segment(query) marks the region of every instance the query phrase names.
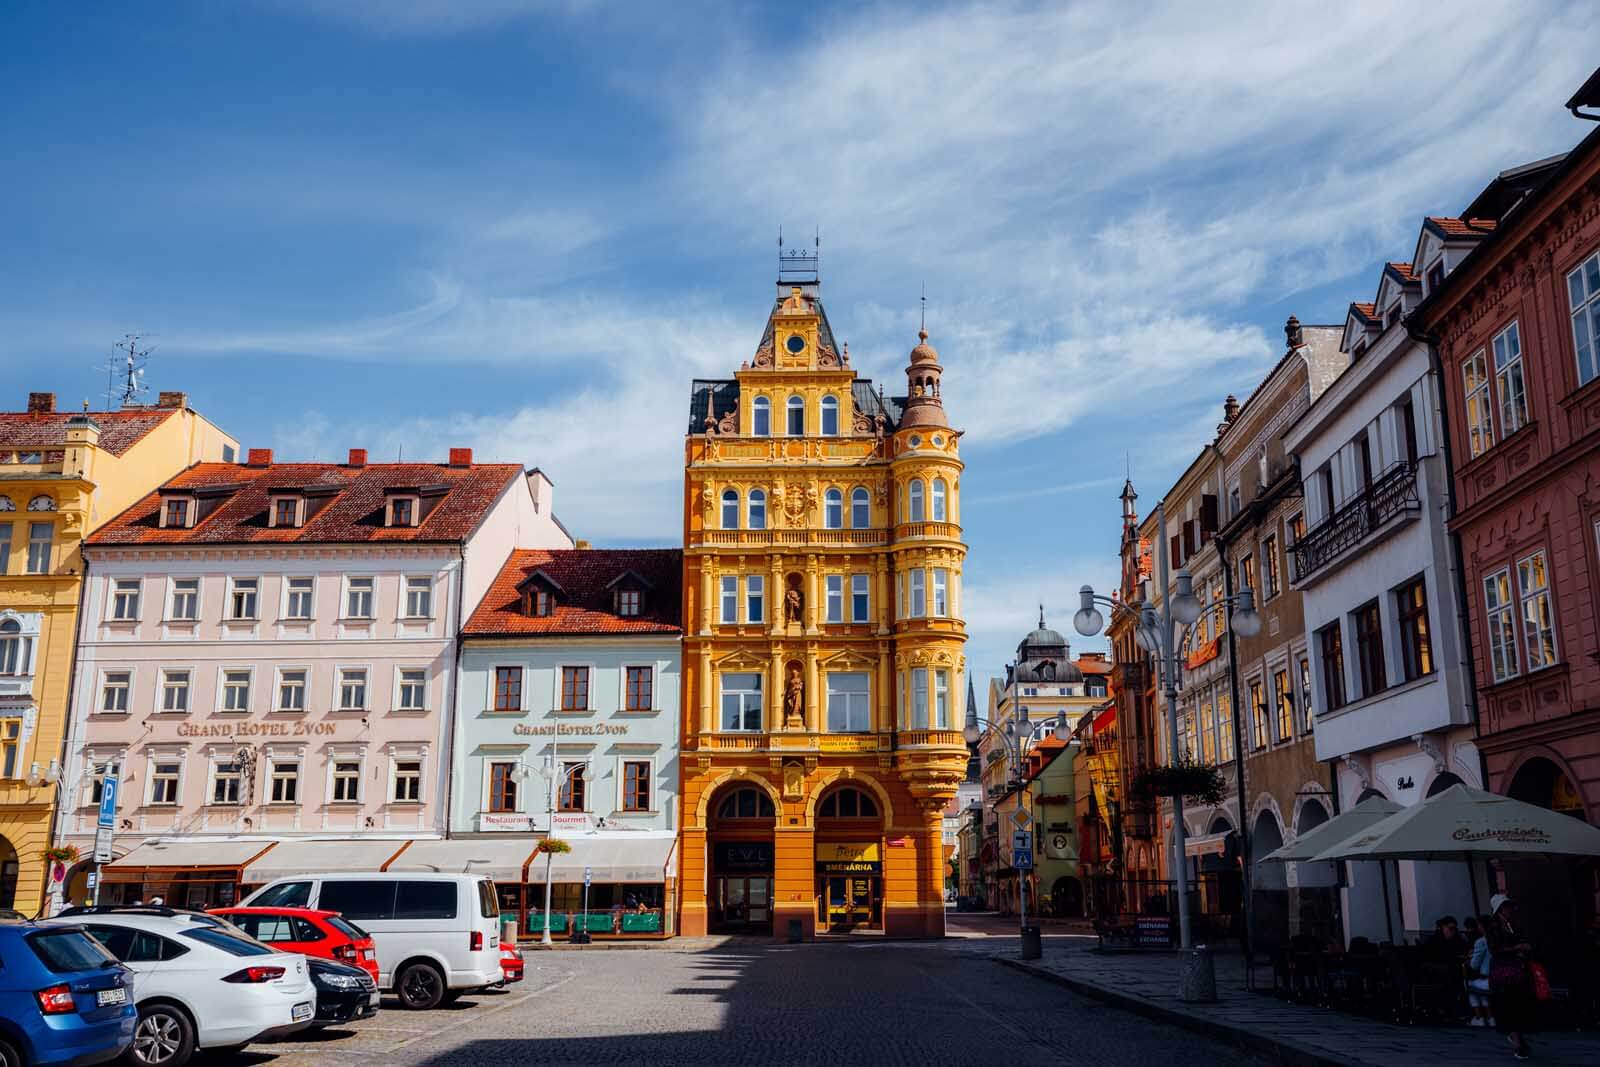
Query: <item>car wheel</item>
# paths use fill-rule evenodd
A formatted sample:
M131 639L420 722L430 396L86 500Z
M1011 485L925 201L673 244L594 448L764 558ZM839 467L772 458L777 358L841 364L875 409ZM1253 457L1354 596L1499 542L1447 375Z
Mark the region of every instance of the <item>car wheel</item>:
M396 986L399 999L404 1007L414 1010L426 1010L438 1007L445 997L446 989L442 974L432 965L424 963L414 963L401 970Z
M195 1044L193 1028L184 1014L176 1008L162 1004L156 1004L140 1011L134 1034L134 1040L127 1053L128 1062L138 1067L183 1067L193 1055Z
M12 1045L0 1039L0 1067L21 1067L20 1053Z

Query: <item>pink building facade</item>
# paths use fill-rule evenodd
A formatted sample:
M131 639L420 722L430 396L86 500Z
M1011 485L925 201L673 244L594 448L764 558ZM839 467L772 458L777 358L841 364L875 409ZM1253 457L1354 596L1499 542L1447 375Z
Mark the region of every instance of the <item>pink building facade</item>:
M572 545L552 513L549 479L515 465L474 465L469 450L453 450L449 464L368 464L358 449L346 464L275 464L265 450L253 450L245 464L204 464L191 468L102 529L86 546L86 582L59 837L91 855L104 775L120 779L113 862L103 869L102 901L164 895L170 903L215 905L233 899L249 874L245 862L290 841L387 838L395 842L444 837L458 633L513 548Z

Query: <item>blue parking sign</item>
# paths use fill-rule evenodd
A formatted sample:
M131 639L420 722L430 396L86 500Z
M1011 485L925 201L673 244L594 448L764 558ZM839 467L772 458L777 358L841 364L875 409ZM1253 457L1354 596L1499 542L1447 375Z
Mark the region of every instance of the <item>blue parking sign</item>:
M118 787L118 780L115 775L107 774L102 781L102 796L99 809L97 826L103 828L114 828Z

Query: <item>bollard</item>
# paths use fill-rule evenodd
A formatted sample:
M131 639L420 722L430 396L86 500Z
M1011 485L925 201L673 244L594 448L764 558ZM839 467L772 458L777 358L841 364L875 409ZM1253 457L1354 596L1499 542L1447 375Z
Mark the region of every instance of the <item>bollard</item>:
M1192 1003L1211 1003L1217 1001L1214 961L1207 946L1200 946L1180 953L1180 981L1179 1000Z

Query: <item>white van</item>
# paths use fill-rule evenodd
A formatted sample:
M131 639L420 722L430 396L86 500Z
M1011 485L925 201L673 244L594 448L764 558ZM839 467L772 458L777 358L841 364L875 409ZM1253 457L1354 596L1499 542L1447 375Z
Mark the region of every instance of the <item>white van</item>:
M500 962L498 897L493 881L479 876L384 873L315 874L278 879L253 892L240 906L317 908L337 912L370 933L375 943L380 987L395 992L406 1008L430 1009L472 991L504 983Z

